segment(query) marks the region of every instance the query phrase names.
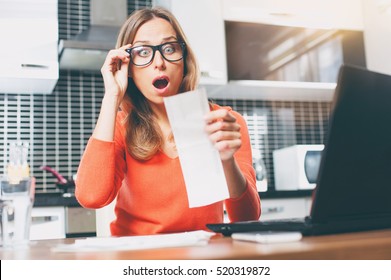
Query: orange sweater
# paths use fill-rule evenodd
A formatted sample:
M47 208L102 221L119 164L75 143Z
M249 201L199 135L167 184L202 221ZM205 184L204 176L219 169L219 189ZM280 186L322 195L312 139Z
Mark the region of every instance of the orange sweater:
M125 147L125 127L121 120L126 116L121 111L117 116L114 142L101 141L91 137L88 142L78 170L76 184L76 196L80 204L87 208L99 208L109 204L117 196L117 202L115 207L116 219L111 224L111 233L116 236L179 232L206 229L206 223L219 223L223 221L223 202L219 202L206 206L189 209L185 185L180 165L179 158L170 158L160 151L150 160L143 162L137 161L128 154ZM252 158L251 149L247 126L242 116L236 112L232 111L241 127L242 141L242 147L235 153L235 158L247 181L247 190L238 198L225 200L225 204L228 215L231 221L253 220L260 217L260 202L255 183L255 174L252 165ZM220 108L217 104L213 109Z

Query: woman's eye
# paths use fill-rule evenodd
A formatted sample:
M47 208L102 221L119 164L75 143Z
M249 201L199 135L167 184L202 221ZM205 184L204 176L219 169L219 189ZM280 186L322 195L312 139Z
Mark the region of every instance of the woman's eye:
M172 45L167 45L169 46L165 46L163 50L165 54L171 54L175 52L175 47Z
M137 50L137 55L142 57L146 57L150 55L151 51L149 48L142 48Z

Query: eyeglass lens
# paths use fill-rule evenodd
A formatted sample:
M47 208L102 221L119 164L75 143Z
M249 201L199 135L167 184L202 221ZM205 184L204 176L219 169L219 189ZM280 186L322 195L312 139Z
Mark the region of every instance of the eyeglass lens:
M139 46L129 49L131 57L133 64L140 66L147 65L153 60L156 50L159 50L160 54L168 61L172 62L177 61L183 58L183 50L182 45L178 42L170 42L155 46Z

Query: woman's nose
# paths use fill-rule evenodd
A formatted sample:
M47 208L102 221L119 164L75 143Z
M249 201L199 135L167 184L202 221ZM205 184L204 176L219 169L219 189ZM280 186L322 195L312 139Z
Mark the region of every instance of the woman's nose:
M162 55L159 51L156 51L153 63L154 63L155 67L159 69L162 68L164 69L165 67L165 61Z

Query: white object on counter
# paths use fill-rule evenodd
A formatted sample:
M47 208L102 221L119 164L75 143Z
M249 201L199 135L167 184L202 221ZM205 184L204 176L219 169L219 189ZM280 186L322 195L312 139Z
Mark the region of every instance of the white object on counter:
M314 171L314 169L319 168L320 160L320 154L309 157L306 155L310 152L320 152L324 149L324 145L294 145L286 148L275 150L273 152L274 168L275 186L276 190L310 190L314 188L316 184L310 180L309 176L317 176L318 170ZM311 170L310 174L306 174L306 169Z
M302 239L302 234L299 232L248 232L244 233L233 233L232 236L232 240L247 241L261 243L277 243L294 242L298 241Z
M211 236L215 235L215 233L199 230L200 231L195 231L179 233L136 236L110 237L94 237L76 240L74 244L65 244L57 246L51 249L57 252L90 251L121 250L138 250L158 248L193 246L202 246L207 245Z

